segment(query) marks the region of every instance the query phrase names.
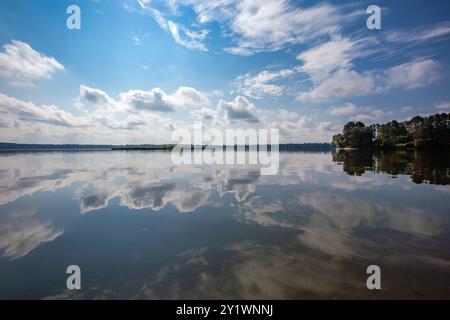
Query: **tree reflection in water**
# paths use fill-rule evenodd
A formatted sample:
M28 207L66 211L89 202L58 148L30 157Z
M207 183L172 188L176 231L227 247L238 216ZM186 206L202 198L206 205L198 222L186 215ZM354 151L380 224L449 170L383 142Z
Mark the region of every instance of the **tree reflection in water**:
M393 175L409 175L414 183L425 183L439 185L448 185L450 182L450 150L413 150L382 150L360 149L357 150L340 150L332 153L333 161L340 163L343 167L343 171L350 175L360 176L366 172L387 173Z

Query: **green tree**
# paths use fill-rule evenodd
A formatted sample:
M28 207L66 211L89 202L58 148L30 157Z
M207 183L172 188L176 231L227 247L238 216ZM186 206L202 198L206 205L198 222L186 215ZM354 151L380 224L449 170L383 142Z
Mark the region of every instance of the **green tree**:
M367 127L361 122L349 122L344 126L342 134L338 134L333 137L332 143L339 147L349 147L358 148L375 146L383 148L402 147L450 147L450 113L442 113L426 117L416 116L409 121L399 122L394 120L384 124L373 124Z
M405 126L403 123L400 123L395 120L387 123L380 126L377 141L378 145L385 147L394 147L398 145L405 144L411 141L411 139Z
M366 127L363 123L358 121L359 122L349 122L344 126L343 133L333 136L333 143L342 148L345 147L357 148L368 147L372 146L373 142L373 133L372 128Z

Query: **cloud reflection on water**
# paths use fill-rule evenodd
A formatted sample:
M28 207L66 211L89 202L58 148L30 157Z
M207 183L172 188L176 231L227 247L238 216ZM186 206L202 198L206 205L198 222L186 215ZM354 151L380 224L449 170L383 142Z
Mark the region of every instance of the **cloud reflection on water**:
M16 260L59 238L64 241L64 230L72 227L73 213L51 212L52 204L37 202L32 210L26 199L41 197L50 191L50 199L62 198L78 207L78 215L107 214L109 209L122 208L133 213L147 213L171 210L181 213L194 213L201 209L207 209L210 214L221 210L241 224L262 228L258 233L267 234L263 243L252 238L229 241L219 246L208 243L202 249L195 246L159 266L153 275L136 275L127 289L92 286L87 297L123 297L123 291L135 292L125 297L144 298L251 298L349 297L365 295L364 274L344 272L345 268L352 270L371 261L380 261L398 271L413 261L423 270L438 270L445 276L450 257L444 248L449 219L445 214L447 186L415 185L405 175L393 180L389 174L368 172L358 176L350 175L330 154L282 153L279 175L275 176L260 176L258 169L250 167L200 166L173 166L167 153L99 153L64 153L10 154L2 157L0 172L0 248L7 259ZM276 234L284 234L289 240L280 243L272 238ZM391 292L391 296L410 293L407 288ZM435 199L434 205L421 200L431 196ZM65 292L55 293L51 297L64 297Z

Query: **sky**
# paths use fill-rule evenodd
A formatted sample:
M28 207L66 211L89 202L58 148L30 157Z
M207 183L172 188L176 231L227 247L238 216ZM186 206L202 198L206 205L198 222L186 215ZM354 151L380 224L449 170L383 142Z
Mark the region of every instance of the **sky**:
M281 142L329 142L347 121L363 121L366 125L450 111L449 73L450 67L450 3L446 0L429 2L415 0L375 1L213 0L204 1L188 0L58 0L0 0L0 142L36 143L124 144L171 143L171 134L178 129L190 129L200 120L205 128L279 128ZM369 29L365 24L370 15L366 11L371 4L381 7L381 29ZM80 9L80 29L69 29L67 7L77 5Z

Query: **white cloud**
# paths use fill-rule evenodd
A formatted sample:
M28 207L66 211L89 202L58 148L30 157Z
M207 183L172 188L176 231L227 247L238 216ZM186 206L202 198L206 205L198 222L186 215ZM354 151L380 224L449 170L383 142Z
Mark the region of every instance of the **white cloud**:
M341 26L353 18L353 14L344 14L340 7L327 4L321 4L304 8L294 7L290 1L282 0L277 1L269 0L245 0L235 2L232 8L227 0L224 5L218 5L213 8L209 7L208 19L222 20L226 21L232 33L238 36L237 45L228 50L230 52L247 54L264 51L272 51L280 49L287 45L301 43L326 35L338 26ZM196 10L202 10L199 5ZM205 15L201 16L205 22Z
M284 120L291 120L291 121L296 119L300 117L300 116L298 113L289 111L285 109L279 109L275 111L277 116L281 119Z
M441 111L450 111L450 101L442 101L444 102L440 102L435 105L435 108Z
M427 58L418 59L386 69L379 69L364 71L356 71L355 60L369 57L386 51L380 39L373 37L357 37L353 38L343 37L334 31L329 34L329 40L304 51L297 55L301 65L273 71L264 70L255 75L245 74L238 77L233 82L237 92L253 98L261 98L268 95L277 96L297 91L297 99L301 101L317 102L346 97L362 96L384 92L394 89L414 89L429 86L441 77L441 66L438 61ZM424 30L419 36L423 41L442 36L446 34L449 24L440 24ZM303 85L299 93L292 83L308 83L312 86L309 90ZM297 81L286 83L286 78L295 76ZM307 74L306 82L302 77ZM238 46L237 50L246 49Z
M173 100L174 104L180 107L185 108L198 108L210 105L210 101L207 94L201 92L191 87L179 87L173 95Z
M441 78L441 66L439 62L431 59L423 59L404 63L386 70L374 70L370 72L363 73L359 73L353 70L340 69L332 74L327 78L316 85L309 91L299 93L297 99L301 101L309 101L316 102L325 101L334 98L339 98L357 96L361 96L383 92L394 89L406 89L410 90L429 86Z
M175 106L170 100L168 96L165 92L158 88L154 88L149 91L135 90L131 90L120 94L121 101L126 104L130 106L136 110L170 112L175 111Z
M114 100L107 95L104 91L94 88L89 87L81 84L80 89L80 97L82 101L84 101L98 105L102 105L113 104Z
M181 87L170 95L159 92L163 98L158 103L152 101L154 90L137 92L133 90L120 94L117 101L101 90L84 86L80 90L79 103L92 103L95 109L85 108L81 117L54 106L38 106L30 102L25 102L0 94L0 112L2 119L0 126L0 134L4 141L24 143L98 143L102 144L145 143L171 143L170 132L177 128L190 128L193 120L203 120L204 124L224 129L232 125L251 127L281 128L281 142L318 142L329 141L332 133L340 129L335 124L325 121L317 122L312 118L285 109L271 110L259 109L244 97L239 96L229 102L220 99L216 109L196 103L196 89ZM155 111L156 105L162 101L175 109L176 113L162 113ZM143 103L143 110L136 106L137 100ZM163 114L171 117L162 117ZM193 119L188 118L189 113Z
M219 116L217 110L212 109L204 107L202 108L191 111L191 116L196 120L219 120Z
M331 40L301 52L297 57L301 65L273 71L264 70L254 76L250 74L245 74L238 77L233 81L236 91L249 97L258 99L268 95L275 96L280 96L288 91L292 92L292 84L286 85L286 78L291 77L308 75L307 81L310 81L314 85L333 86L338 85L337 91L341 91L343 97L349 92L353 95L365 95L369 89L373 89L372 84L374 80L371 75L361 75L353 71L353 61L371 54L373 51L368 49L369 44L373 43L374 39L368 38L354 40L332 33ZM326 93L321 93L319 87L317 92L304 93L306 100L310 95L315 100L326 100ZM350 87L348 83L360 79L364 81L356 87ZM330 95L334 96L335 92ZM335 84L336 81L340 83Z
M21 101L3 94L0 94L0 110L2 114L2 119L9 119L9 125L12 125L14 120L22 122L40 123L57 126L70 127L85 127L91 124L89 120L85 117L78 117L74 116L70 113L60 109L55 106L36 106L34 103Z
M56 58L46 56L36 51L29 44L16 40L12 40L11 43L5 44L1 53L0 51L0 76L6 79L11 84L17 86L33 86L33 81L43 78L50 79L53 73L57 71L64 70L64 66L55 59Z
M303 101L323 101L332 98L338 98L352 96L362 96L374 92L376 88L374 76L370 74L360 74L352 70L339 70L311 90L306 92L301 92L297 97L298 100Z
M167 19L164 16L160 11L152 7L151 6L151 1L142 0L138 0L138 3L142 11L150 16L156 21L160 28L168 31L172 36L175 42L189 49L203 51L208 51L204 43L204 41L209 31L202 29L198 31L191 30L184 26ZM173 12L175 2L173 2L171 7Z
M44 105L38 106L31 102L22 101L15 98L0 94L0 112L1 116L0 129L0 135L4 141L28 143L133 143L154 141L153 143L169 142L167 138L167 130L170 130L169 124L174 125L172 120L150 112L138 112L130 107L125 108L124 102L117 102L108 97L102 90L85 87L81 91L92 100L98 102L93 111L84 110L84 116L78 116L52 105L48 106ZM129 130L127 134L123 135L120 130ZM80 101L86 102L80 96ZM112 108L109 103L114 104Z
M291 130L306 129L311 128L315 126L313 119L309 117L305 116L301 116L296 120L290 120L282 121L279 126L282 129L288 130L293 129Z
M180 87L172 94L168 94L159 88L154 88L148 91L142 90L130 90L119 94L120 99L116 101L103 91L99 89L89 87L82 85L80 89L79 103L88 102L94 104L99 112L138 112L142 111L157 112L170 112L186 108L199 108L209 106L210 102L207 95L191 87Z
M221 21L225 19L229 19L236 11L236 0L212 0L206 1L186 0L182 0L181 3L192 5L194 9L197 14L197 19L200 23L204 24L213 21Z
M334 107L329 110L330 114L336 117L342 117L351 121L372 122L378 120L383 117L388 115L392 115L393 113L392 111L386 112L380 109L377 109L371 106L359 107L352 103L346 103L342 106Z
M125 113L130 111L130 107L124 104L117 102L113 99L105 92L99 89L93 88L84 85L80 85L80 94L78 98L75 103L75 107L80 110L86 112L85 105L87 103L93 105L95 109L93 115L97 120L102 119L109 119L108 121L110 124L113 113Z
M450 36L450 22L448 21L438 23L424 26L420 26L406 31L396 31L388 32L385 37L386 41L391 42L399 43L416 42L424 42L426 41L447 38Z
M395 88L415 89L428 86L440 78L440 71L441 67L439 62L429 59L424 60L419 60L406 63L388 69L385 74L385 82L388 87Z
M236 87L236 91L247 96L258 99L262 97L267 95L276 96L281 96L284 90L283 86L274 84L272 82L288 77L296 73L295 69L285 69L277 71L269 71L265 70L259 73L255 76L252 76L249 74L242 75L236 78L233 83Z
M336 116L348 116L353 114L357 111L357 107L354 104L350 103L346 103L344 106L331 108L330 113L331 115Z
M408 106L404 106L406 107L401 107L401 112L409 112L413 110L413 108Z
M360 111L364 111L364 113L361 113L356 115L349 118L349 120L354 121L368 122L372 122L378 120L384 116L385 116L392 113L387 113L381 109L377 109L373 110L372 108L359 108Z
M358 14L363 14L362 10L358 12L344 12L349 6L336 6L324 3L308 7L300 8L294 5L293 1L283 0L210 0L206 1L188 0L172 0L168 6L170 10L167 15L180 15L179 6L190 6L197 15L196 19L199 24L204 26L208 23L215 21L220 23L224 34L231 37L232 45L224 49L229 53L241 55L251 55L258 52L278 50L288 45L302 43L326 35L335 29L352 20ZM189 31L186 27L165 18L163 13L154 8L158 5L151 1L138 0L141 9L154 18L162 29L170 30L176 42L180 28ZM186 33L188 41L179 41L184 46L192 41L198 41L192 49L205 50L203 43L205 31L201 30L192 34Z
M315 143L329 142L332 135L341 130L340 126L328 121L323 121L319 122L311 117L292 114L292 119L288 120L282 120L276 119L270 124L274 127L280 129L280 141L283 143L297 142L302 143L317 142Z
M300 70L307 73L315 83L323 80L329 76L333 72L339 70L350 70L353 66L353 60L364 55L362 40L354 41L348 38L343 38L339 36L335 35L333 39L310 49L302 52L297 57L303 64Z
M111 129L134 130L146 126L150 126L156 124L160 125L167 130L172 131L176 126L172 119L161 116L162 113L179 112L185 109L205 108L210 105L208 95L190 87L179 87L173 94L168 94L159 88L153 88L148 91L142 90L131 90L119 93L119 99L115 100L102 90L80 85L80 96L76 102L76 106L88 113L84 106L85 101L93 104L95 108L93 112L89 114L89 118L106 128ZM128 116L123 120L123 114Z
M176 43L177 43L189 49L197 50L202 51L209 51L203 43L203 42L208 32L206 30L202 30L199 32L191 31L184 27L176 24L171 21L168 21L168 27Z
M228 102L221 100L219 101L218 110L220 111L224 111L225 115L225 120L231 122L236 121L240 121L250 123L255 123L259 122L257 115L257 110L253 103L250 103L245 97L239 96L232 101Z
M225 48L224 51L234 55L246 56L250 56L254 55L254 53L251 49L245 48L233 47L229 47L231 48Z

